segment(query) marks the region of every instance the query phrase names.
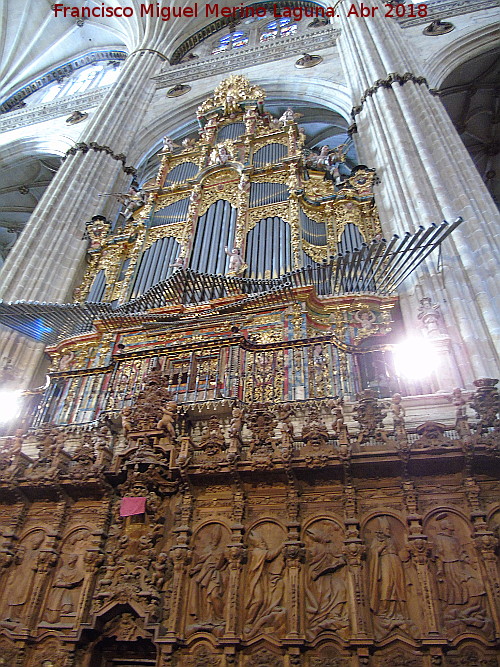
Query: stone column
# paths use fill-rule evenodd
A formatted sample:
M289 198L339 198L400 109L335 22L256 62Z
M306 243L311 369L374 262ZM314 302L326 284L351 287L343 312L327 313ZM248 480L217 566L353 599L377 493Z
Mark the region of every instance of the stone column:
M68 155L50 184L0 271L0 297L8 302L18 299L51 302L72 301L72 290L80 275L87 244L83 239L86 221L93 215L102 212L106 200L97 196L104 192L121 191L129 184L132 171L126 157L142 124L149 103L154 93L154 83L150 78L159 72L162 60L157 51L140 50L130 55L117 82L105 99L77 143L75 152ZM8 356L15 366L22 369L20 384L26 384L40 360L42 345L5 329L0 339L0 357Z
M381 180L377 201L382 225L386 237L446 220L451 222L460 215L465 221L442 245L443 270L438 274L435 258L427 261L418 273L419 288L415 285L416 278L408 282L401 295L402 312L407 315L416 299L415 290L431 295L443 305L444 318L460 358L463 383L470 383L478 373L493 373L499 366L498 344L500 336L495 256L499 246L493 235L494 226L500 222L498 210L440 100L430 91L417 58L413 56L400 26L392 19L384 17L384 6L374 0L364 0L365 7L380 6L373 17L365 18L347 15L352 4L359 9L360 2L340 4L337 11L342 29L339 48L346 78L350 85L360 161L376 168Z

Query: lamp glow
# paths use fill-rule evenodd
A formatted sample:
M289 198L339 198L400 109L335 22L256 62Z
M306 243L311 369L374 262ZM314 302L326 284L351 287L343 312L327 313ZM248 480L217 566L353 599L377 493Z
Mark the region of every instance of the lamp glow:
M438 352L431 342L423 338L412 338L395 345L393 349L393 356L395 368L398 375L409 379L418 380L429 377L437 368L440 362L440 358Z
M21 408L21 396L22 392L19 390L0 390L0 423L6 423L14 419L19 415Z

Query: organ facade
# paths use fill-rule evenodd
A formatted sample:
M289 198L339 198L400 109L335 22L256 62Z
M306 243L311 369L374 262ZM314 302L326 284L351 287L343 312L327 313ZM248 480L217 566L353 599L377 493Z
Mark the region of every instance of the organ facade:
M470 391L454 389L453 352L441 311L424 295L414 318L420 337L440 351L443 364L431 378L416 384L406 381L394 366L393 349L402 328L397 289L439 244L460 228L461 218L420 228L413 233L383 236L374 196L378 176L370 165L346 166L344 148L306 151L299 119L291 108L277 118L266 110L265 91L241 76L231 76L198 108L199 138L179 145L165 136L157 176L127 198L125 211L113 222L98 214L86 223L87 264L72 303L16 302L2 305L3 324L46 344L51 363L46 387L29 395L16 431L4 435L0 455L1 574L0 615L0 664L19 667L231 666L258 667L497 665L500 628L497 538L500 521L497 479L500 401L494 378L478 378Z

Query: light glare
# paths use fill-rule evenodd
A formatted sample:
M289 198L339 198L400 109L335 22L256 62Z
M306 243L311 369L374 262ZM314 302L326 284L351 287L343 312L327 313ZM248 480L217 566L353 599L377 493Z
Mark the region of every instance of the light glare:
M19 415L21 408L21 391L17 390L0 390L0 423L5 423L14 419Z
M422 338L412 338L395 345L393 351L393 355L395 368L398 375L409 379L418 380L429 377L436 369L439 365L440 359L437 351L430 341Z

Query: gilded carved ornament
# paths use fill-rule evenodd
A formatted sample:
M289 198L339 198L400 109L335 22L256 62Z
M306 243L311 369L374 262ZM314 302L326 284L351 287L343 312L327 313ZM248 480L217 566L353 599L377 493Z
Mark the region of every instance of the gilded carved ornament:
M305 253L315 262L319 264L328 259L329 253L327 246L319 246L313 245L302 239L302 248Z
M242 75L232 75L225 79L215 88L213 97L208 99L198 108L197 113L199 116L222 109L225 116L227 112L232 113L240 111L239 103L244 102L252 102L266 99L265 91L261 88L251 84L249 80Z
M249 231L255 227L258 222L269 217L279 217L286 222L289 223L290 213L290 206L288 202L273 204L272 207L272 211L270 211L270 206L268 205L249 209L248 214L247 231Z

